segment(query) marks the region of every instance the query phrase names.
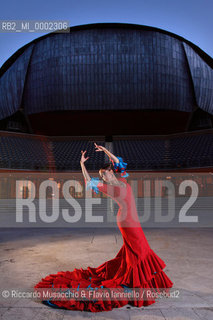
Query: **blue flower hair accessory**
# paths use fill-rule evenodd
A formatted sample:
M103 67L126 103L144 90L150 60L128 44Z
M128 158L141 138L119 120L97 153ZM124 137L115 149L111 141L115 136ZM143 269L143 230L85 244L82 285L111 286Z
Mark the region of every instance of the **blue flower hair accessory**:
M97 186L100 181L100 179L98 178L94 178L93 176L89 182L87 182L86 186L86 190L89 190L87 189L92 188L92 190L96 192L97 195L99 192L99 190Z
M128 177L129 175L126 171L127 163L125 163L121 157L117 157L119 161L119 163L114 162L111 158L110 160L113 162L114 168L116 172L120 171L121 173L121 177Z

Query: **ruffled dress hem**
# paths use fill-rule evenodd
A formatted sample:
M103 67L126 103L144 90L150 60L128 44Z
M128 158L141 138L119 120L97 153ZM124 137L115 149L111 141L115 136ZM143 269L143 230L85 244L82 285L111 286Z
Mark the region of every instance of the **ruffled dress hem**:
M138 259L136 263L126 265L125 259L122 259L122 248L114 259L105 262L97 268L88 267L86 270L81 268L71 271L61 271L56 274L51 274L42 279L39 283L34 286L34 289L41 288L89 288L93 289L98 288L137 288L152 289L157 293L159 288L168 289L172 287L173 283L165 273L163 270L166 265L162 259L150 248L149 252L143 260ZM47 304L52 307L74 310L89 311L94 312L109 311L115 308L121 307L127 304L138 307L147 306L157 302L154 300L131 299L117 300L115 298L107 300L102 299L94 300L78 300L73 298L68 300L51 302L50 300L43 300L43 303Z

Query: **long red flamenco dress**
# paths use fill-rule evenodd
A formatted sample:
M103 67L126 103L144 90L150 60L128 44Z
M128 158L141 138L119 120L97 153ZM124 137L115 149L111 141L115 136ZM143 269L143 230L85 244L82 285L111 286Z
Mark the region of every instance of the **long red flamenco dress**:
M92 178L87 188L90 187L97 193L100 191L108 195L118 203L119 207L117 215L117 224L123 238L123 244L116 256L112 259L95 268L89 267L86 269L75 269L72 271L61 271L56 274L51 274L42 279L34 288L99 288L143 288L144 290L162 288L171 288L174 284L168 277L163 270L166 265L164 262L150 247L142 229L138 216L133 193L131 187L124 178L129 174L124 170L127 164L123 162L122 158L116 157L120 160L119 164L114 164L116 171L120 168L123 176L117 179L123 182L122 186L109 185L105 183L97 178ZM154 303L156 300L144 299L110 299L100 299L96 300L92 299L82 300L72 298L69 300L50 302L50 299L42 302L52 307L93 312L108 311L121 307L127 304L138 307L147 306Z

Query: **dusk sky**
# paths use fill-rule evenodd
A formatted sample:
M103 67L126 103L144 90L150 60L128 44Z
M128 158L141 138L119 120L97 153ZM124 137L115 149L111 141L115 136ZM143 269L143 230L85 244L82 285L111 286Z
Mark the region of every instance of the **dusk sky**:
M105 1L99 0L77 0L62 0L59 2L37 0L35 3L28 0L10 0L1 3L1 20L48 20L68 20L70 26L92 23L111 22L132 23L156 27L175 33L194 43L213 58L213 43L212 39L213 23L212 15L213 9L213 0L134 0L130 1L112 0ZM0 32L0 46L1 50L0 59L0 66L15 52L24 45L33 40L50 32L42 33L4 33Z

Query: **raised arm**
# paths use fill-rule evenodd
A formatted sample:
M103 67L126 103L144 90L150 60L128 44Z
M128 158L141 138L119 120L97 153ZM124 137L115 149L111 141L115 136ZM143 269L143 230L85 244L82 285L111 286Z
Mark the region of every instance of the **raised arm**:
M85 182L86 187L86 191L87 190L91 188L93 188L91 189L95 191L93 192L99 193L99 190L97 186L100 182L99 178L90 177L90 176L84 164L84 162L90 157L85 158L85 155L86 151L81 151L82 156L81 157L80 163L81 167Z
M119 163L119 159L108 150L104 147L96 144L97 143L94 143L96 148L97 148L96 151L103 151L108 155L111 160L117 163Z
M129 175L126 171L127 163L123 161L122 157L117 157L114 155L108 150L104 147L96 144L97 143L94 143L97 150L95 151L103 151L108 155L110 160L113 164L114 168L116 172L119 171L121 172L121 177L127 178Z
M81 157L80 163L82 171L85 181L85 183L89 182L91 179L91 178L84 164L84 162L88 160L89 157L85 158L86 149L85 151L81 151L82 156Z

